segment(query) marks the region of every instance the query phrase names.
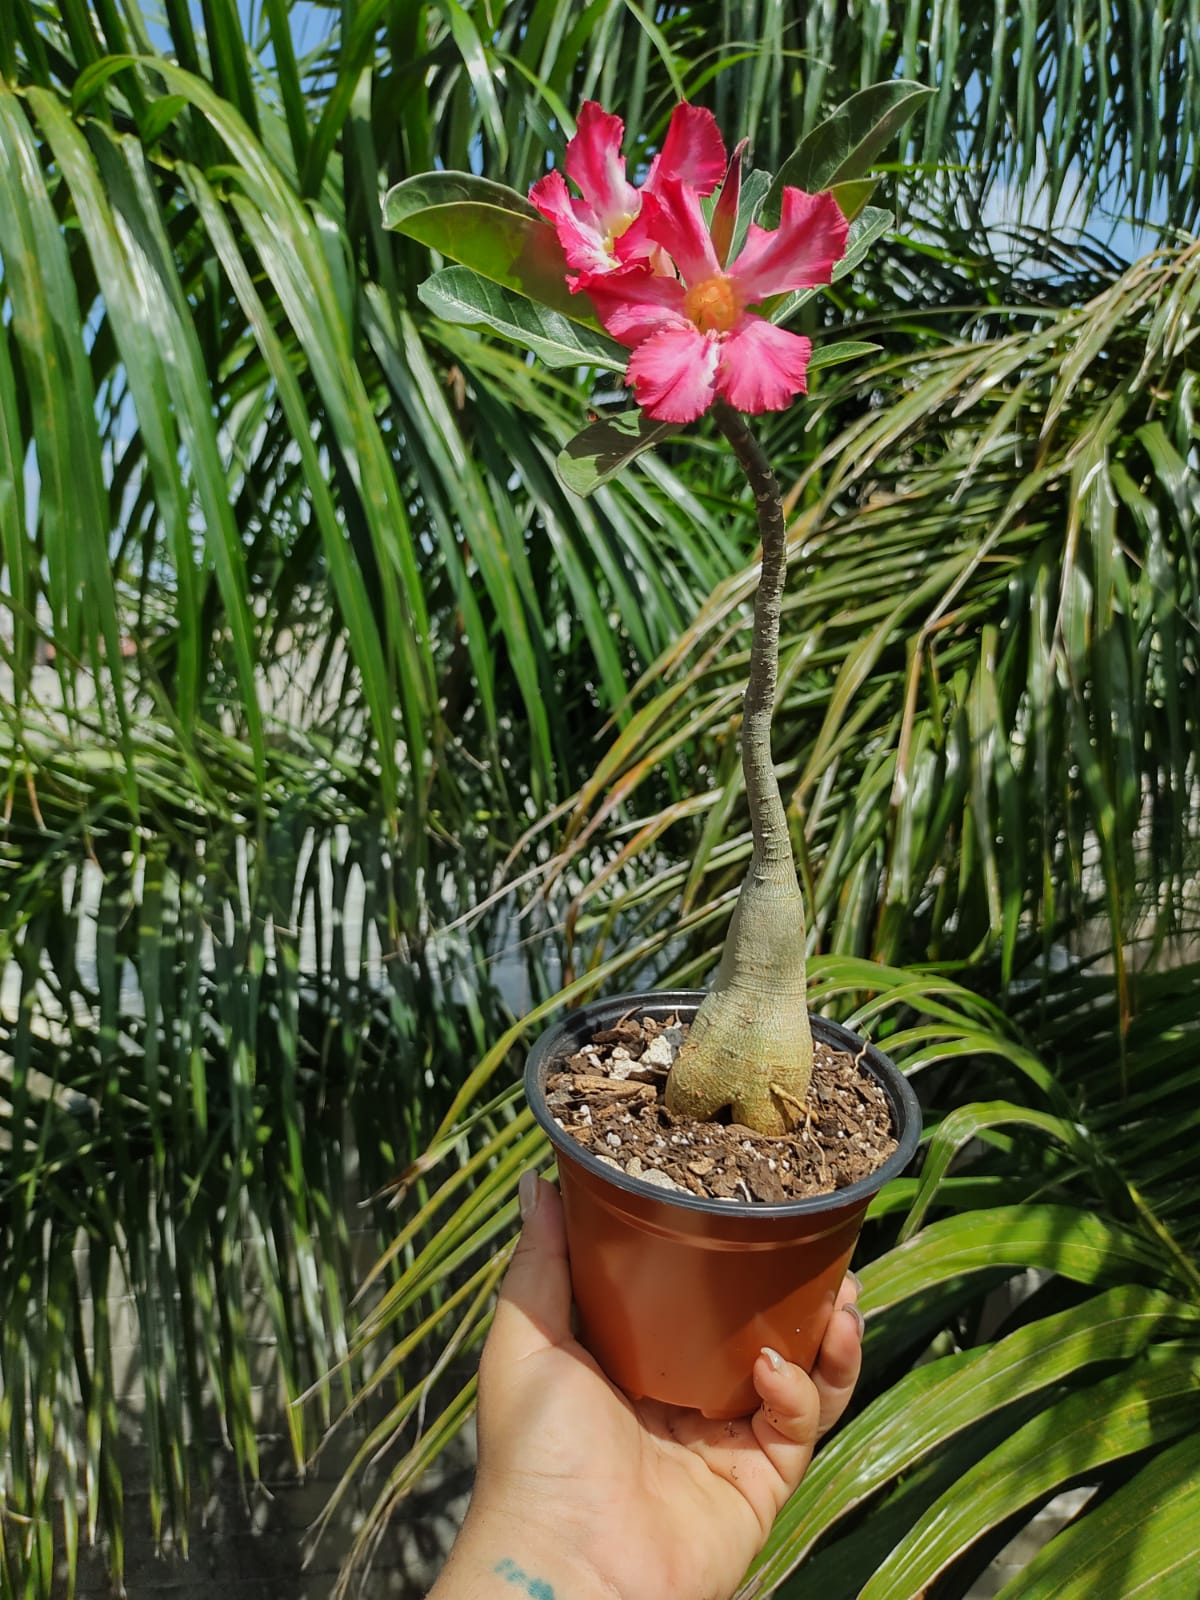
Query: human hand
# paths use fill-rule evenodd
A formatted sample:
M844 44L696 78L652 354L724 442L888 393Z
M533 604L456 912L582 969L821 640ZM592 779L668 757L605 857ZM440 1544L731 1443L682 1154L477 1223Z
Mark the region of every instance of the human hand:
M605 1378L596 1362L570 1332L571 1291L561 1202L555 1189L528 1173L522 1179L523 1232L506 1277L481 1363L479 1383L479 1467L467 1523L429 1600L486 1600L507 1595L532 1600L724 1600L732 1594L784 1503L803 1478L818 1438L839 1420L853 1391L862 1359L856 1280L846 1276L811 1375L765 1350L754 1363L753 1380L763 1404L750 1418L713 1422L692 1411L652 1401L631 1402Z

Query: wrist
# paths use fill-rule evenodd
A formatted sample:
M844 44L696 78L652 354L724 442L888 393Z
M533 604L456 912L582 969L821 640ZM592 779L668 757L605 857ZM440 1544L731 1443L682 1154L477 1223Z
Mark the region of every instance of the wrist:
M536 1514L532 1509L529 1516L519 1519L492 1513L469 1513L444 1568L426 1600L627 1600L620 1590L582 1557L569 1532L556 1539L553 1530L536 1526Z

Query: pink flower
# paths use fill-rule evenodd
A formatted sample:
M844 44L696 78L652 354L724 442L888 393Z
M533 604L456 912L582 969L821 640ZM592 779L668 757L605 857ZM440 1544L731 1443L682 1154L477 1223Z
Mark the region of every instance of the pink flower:
M581 198L571 197L562 173L554 170L530 187L529 200L554 226L570 267L592 274L606 273L649 258L655 248L647 233L648 209L643 207L643 196L652 195L670 177L688 183L698 195L709 195L721 180L725 167L725 148L711 112L682 102L673 111L665 141L640 189L629 183L621 147L624 130L623 120L590 100L581 107L575 136L566 145L565 171L580 191Z
M783 188L780 225L772 231L752 225L735 263L723 265L701 213L698 194L676 175L663 175L656 187L653 206L646 207L645 228L650 241L670 254L680 278L656 274L641 265L599 275L585 274L575 286L586 291L607 331L633 351L627 374L639 403L652 419L689 423L703 414L719 394L741 412L756 413L785 408L796 394L805 392L811 342L788 332L748 309L772 296L829 282L835 262L845 253L848 225L832 196Z

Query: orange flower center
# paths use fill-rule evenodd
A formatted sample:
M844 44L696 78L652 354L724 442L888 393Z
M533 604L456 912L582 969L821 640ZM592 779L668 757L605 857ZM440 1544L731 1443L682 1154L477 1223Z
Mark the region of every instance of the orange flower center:
M733 328L740 314L740 310L732 280L725 274L721 273L692 285L686 293L684 305L685 314L703 332L727 333Z

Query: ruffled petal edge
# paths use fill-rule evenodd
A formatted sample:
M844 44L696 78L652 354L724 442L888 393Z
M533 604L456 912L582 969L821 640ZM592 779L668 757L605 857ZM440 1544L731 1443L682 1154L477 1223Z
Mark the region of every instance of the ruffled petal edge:
M681 101L673 110L662 148L653 160L643 187L644 192L654 193L663 178L674 177L689 185L702 197L711 194L724 175L726 168L725 146L715 118L709 109Z
M720 364L716 379L717 390L738 410L750 414L785 409L797 395L807 391L807 370L812 350L811 340L774 325L760 317L746 314L722 343Z
M664 327L639 344L629 362L628 379L633 386L636 399L648 416L655 420L684 423L698 419L713 403L720 354L717 344L688 322L678 326Z
M849 225L832 195L826 192L813 195L785 186L782 196L780 224L775 230L765 230L752 224L741 252L729 270L737 284L745 304L757 303L772 295L829 283L835 263L845 254Z

